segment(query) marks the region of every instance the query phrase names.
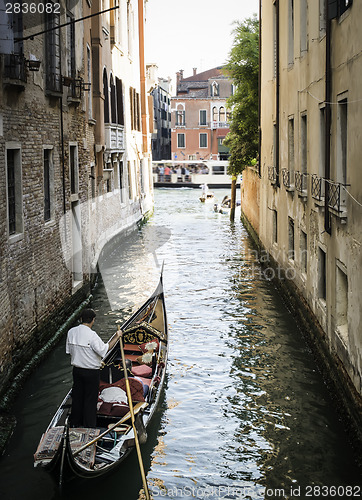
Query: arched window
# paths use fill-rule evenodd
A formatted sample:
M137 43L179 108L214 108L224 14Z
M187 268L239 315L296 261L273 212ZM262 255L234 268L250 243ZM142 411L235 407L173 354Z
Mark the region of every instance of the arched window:
M218 118L218 110L216 106L214 106L212 110L213 121L215 122L219 121Z
M114 82L113 76L112 73L110 79L111 99L111 123L117 123L117 111L116 92L116 88Z
M109 100L108 81L106 69L104 69L103 76L103 83L104 103L104 123L109 123Z
M219 96L219 84L215 81L214 81L211 86L211 95L214 96Z
M225 109L224 107L220 107L219 112L219 121L222 122L226 122L226 114Z

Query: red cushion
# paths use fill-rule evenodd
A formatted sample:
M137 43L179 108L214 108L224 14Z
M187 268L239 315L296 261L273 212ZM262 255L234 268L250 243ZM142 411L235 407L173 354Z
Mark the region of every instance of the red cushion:
M120 404L110 403L103 402L100 406L98 410L98 414L104 415L119 416L121 417L125 415L129 410L129 406L124 404Z
M143 387L141 382L131 377L128 378L131 392L132 401L145 401L143 395ZM112 384L107 383L102 381L100 382L99 391L100 393L104 389L110 387L118 387L122 389L126 392L126 381L124 378Z
M132 367L132 373L136 376L142 377L149 378L152 376L152 367L150 367L146 365L139 365L141 366L136 366Z
M146 400L144 400L143 391L143 386L141 382L131 377L129 379L128 377L131 394L132 400L133 401L142 402ZM117 385L126 392L126 381L125 379L121 379Z

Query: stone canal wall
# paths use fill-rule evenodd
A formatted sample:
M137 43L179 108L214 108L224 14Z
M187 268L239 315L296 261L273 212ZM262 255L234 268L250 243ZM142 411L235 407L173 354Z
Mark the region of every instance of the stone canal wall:
M352 437L358 450L362 451L362 398L350 374L353 369L350 364L349 357L343 357L340 350L336 349L335 344L330 339L326 331L320 323L312 308L313 301L310 296L305 296L299 285L295 272L291 272L291 268L284 265L282 261L274 257L270 248L261 239L259 229L259 206L261 184L256 169L248 168L243 173L243 181L241 187L241 219L257 247L261 261L264 267L265 279L269 279L275 284L284 300L295 316L301 328L294 334L303 336L313 352L323 376L338 409Z

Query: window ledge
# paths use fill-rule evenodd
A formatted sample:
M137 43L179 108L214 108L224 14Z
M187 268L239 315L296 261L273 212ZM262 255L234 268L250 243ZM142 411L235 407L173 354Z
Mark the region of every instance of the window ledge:
M73 281L72 290L72 294L74 294L82 287L83 283L83 281L75 280Z
M17 243L17 242L22 240L24 236L24 233L19 233L9 236L9 242L10 244Z
M340 220L341 224L346 224L347 222L347 211L345 207L343 207L341 211L339 211L330 207L329 208L329 212L333 215L338 219Z

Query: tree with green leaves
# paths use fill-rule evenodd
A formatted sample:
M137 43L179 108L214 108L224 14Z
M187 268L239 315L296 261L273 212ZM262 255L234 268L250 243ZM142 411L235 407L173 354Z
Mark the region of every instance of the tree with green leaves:
M228 100L228 106L231 110L231 116L230 131L224 141L225 145L230 148L230 153L228 173L232 175L240 174L246 166L255 163L258 153L258 84L259 62L259 22L256 15L251 18L246 19L242 22L235 22L236 27L233 31L234 35L234 40L225 69L227 76L232 79L235 86L235 92Z

